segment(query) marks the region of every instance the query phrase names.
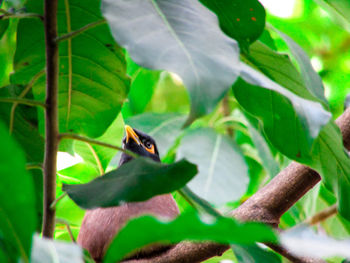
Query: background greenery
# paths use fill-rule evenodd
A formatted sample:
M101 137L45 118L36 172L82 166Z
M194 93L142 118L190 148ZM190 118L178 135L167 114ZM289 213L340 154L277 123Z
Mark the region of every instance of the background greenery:
M120 145L126 123L149 134L156 140L162 161L175 169L187 169L188 173L175 179L168 191L178 189L194 176L193 165L180 160L184 158L197 165L198 173L187 185L196 194L224 213L235 208L264 185L292 160L307 164L322 174L325 183L314 188L281 217L280 228L288 229L301 223L317 212L337 202L341 213L317 225L315 231L337 238L348 238L350 229L348 199L344 193L349 191L350 160L343 150L340 133L332 121L343 112L350 86L350 6L346 0L338 1L295 1L294 10L288 18L275 17L256 0L243 1L199 1L183 1L196 12L184 25L170 19L180 6L170 8L165 1L155 1L179 39L181 46L164 32L161 41L151 35L157 29L167 31L167 26L155 14L148 1L144 1L145 7L133 6L121 15L117 4L112 1L101 1L63 1L59 2L58 29L60 36L106 17L107 22L92 28L73 38L60 42L59 109L59 131L84 135L109 144ZM1 175L0 182L0 262L11 262L19 256L26 262L30 257L31 237L35 229L40 233L42 212L42 173L39 167L43 160L44 128L43 109L12 103L0 102ZM0 21L0 98L18 97L45 101L45 51L43 24L38 18L14 18L25 13L43 14L43 0L29 0L24 3L17 1L3 1L0 7L7 11ZM237 245L221 257L208 260L213 263L227 258L235 262L281 262L282 258L253 244L258 241L275 239L274 235L263 226L248 225L240 229L233 220L219 220L214 227L199 221L193 209L178 192L173 192L182 215L169 226L148 218L134 222L113 242L124 245L125 253L136 247L138 228L146 225L150 232L145 232L145 243L153 241L147 239L147 234L161 228L169 242L178 242L187 238L201 240L228 241ZM61 197L56 206L58 220L55 231L55 240L72 240L66 228L69 224L76 239L85 212L64 193L61 185L87 183L108 171L114 174L120 155L116 150L81 141L66 139L60 143L60 151L70 153L75 164L57 171L57 198ZM129 23L148 11L154 19L144 20L140 31L133 31ZM47 262L34 250L45 249L39 240L34 242L32 261ZM89 202L81 188L82 197L72 198L83 207ZM123 257L111 250L106 261ZM190 50L188 57L183 57L181 44ZM164 53L154 53L146 48L153 45ZM159 186L151 193L156 195L163 182L154 177ZM342 257L331 257L328 262L342 262ZM234 238L225 230L238 228ZM149 167L150 173L168 166ZM114 205L126 197L114 197ZM107 200L95 198L98 206ZM74 246L64 248L74 254ZM207 38L213 41L213 46L207 45ZM183 27L190 34L180 34ZM216 24L216 17L209 9L217 15L220 27ZM194 67L186 68L190 60ZM176 57L170 61L163 57ZM215 28L209 33L206 28ZM69 162L61 157L60 162Z

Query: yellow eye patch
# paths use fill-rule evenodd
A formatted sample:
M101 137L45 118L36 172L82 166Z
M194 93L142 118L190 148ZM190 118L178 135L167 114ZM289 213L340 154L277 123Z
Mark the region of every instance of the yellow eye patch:
M149 153L154 154L155 154L155 148L153 144L152 144L150 148L147 147L143 145L144 147Z

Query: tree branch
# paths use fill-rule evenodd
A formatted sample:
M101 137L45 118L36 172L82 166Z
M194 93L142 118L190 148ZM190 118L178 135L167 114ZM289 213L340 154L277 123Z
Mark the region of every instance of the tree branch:
M5 98L0 98L0 102L10 103L23 104L31 106L39 106L45 108L46 106L45 104L39 101L31 100L32 99L27 99L16 97L3 97Z
M321 178L316 172L309 168L293 161L289 166L279 173L271 182L261 189L234 211L229 214L243 221L258 221L277 226L281 215L297 202L302 196L319 182ZM180 262L184 263L199 262L203 261L211 257L219 256L230 247L228 245L209 243L201 243L181 242L166 252L151 258L124 261L128 263L171 263ZM344 145L349 151L350 147L350 108L348 108L336 121L342 133L344 140ZM296 258L287 251L279 246L271 245L269 246L293 262L305 263L314 262L324 262L323 260L305 259Z
M316 214L304 221L304 223L311 225L315 225L319 223L324 221L330 217L336 215L337 213L337 205L335 204L331 206L330 206Z
M55 40L57 36L57 4L58 0L44 0L44 23L45 31L46 53L46 100L45 123L46 132L45 133L45 146L44 169L44 201L43 232L44 237L52 238L53 236L55 224L55 210L49 208L53 201L54 203L56 192L56 178L58 142L58 45Z

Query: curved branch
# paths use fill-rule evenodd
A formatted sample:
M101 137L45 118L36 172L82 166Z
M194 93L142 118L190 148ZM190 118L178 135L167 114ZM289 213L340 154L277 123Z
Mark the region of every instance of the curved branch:
M280 217L304 195L308 191L318 183L321 179L320 175L311 169L293 161L289 166L282 171L264 187L258 191L231 214L238 219L244 221L259 221L277 226L279 222ZM199 262L215 256L219 256L230 247L228 245L209 243L200 243L182 242L160 255L146 259L129 260L124 262L131 263L171 263L180 262L184 263ZM348 108L336 121L342 133L345 147L350 150L350 108ZM324 262L323 260L307 259L295 259L289 252L278 246L270 246L275 250L282 255L294 262L304 263L313 262Z

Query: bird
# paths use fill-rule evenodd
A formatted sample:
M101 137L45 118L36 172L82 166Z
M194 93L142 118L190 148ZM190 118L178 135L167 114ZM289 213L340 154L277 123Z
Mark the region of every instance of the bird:
M175 219L179 214L179 209L176 202L171 194L163 194L142 202L132 202L123 204L119 206L104 208L99 208L87 210L84 216L78 236L77 243L89 252L91 256L97 263L101 262L111 242L123 226L131 219L143 215L150 215L169 220ZM149 158L157 162L160 162L159 152L155 140L150 136L125 124L125 136L122 141L123 148L133 152L141 156ZM154 244L133 253L127 258L137 258L143 256L149 256L155 253L160 253L170 248L169 245ZM119 166L123 165L134 158L123 151L119 162Z

